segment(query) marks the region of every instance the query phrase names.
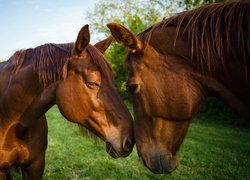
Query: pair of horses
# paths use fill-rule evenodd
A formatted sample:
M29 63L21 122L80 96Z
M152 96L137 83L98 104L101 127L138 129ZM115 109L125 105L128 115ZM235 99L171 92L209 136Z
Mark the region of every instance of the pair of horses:
M125 61L128 65L129 76L128 74L127 86L134 107L135 117L134 122L115 89L111 70L102 53L106 50L113 38L108 38L93 46L89 44L89 36L88 26L84 26L80 31L75 43L67 44L48 44L32 49L17 52L6 62L0 64L1 72L0 85L0 179L10 178L10 168L15 165L20 166L24 179L41 179L44 167L44 157L47 144L47 126L44 114L52 105L57 104L60 111L66 119L84 126L107 143L107 151L113 158L130 155L135 141L139 156L146 167L155 173L171 173L178 165L177 152L186 134L192 118L198 111L203 101L210 95L217 96L237 112L250 119L250 73L248 69L250 65L249 58L250 47L249 36L250 32L249 21L250 3L245 1L205 5L196 9L178 14L163 21L153 26L136 36L131 31L119 24L111 23L107 25L116 41L130 50Z

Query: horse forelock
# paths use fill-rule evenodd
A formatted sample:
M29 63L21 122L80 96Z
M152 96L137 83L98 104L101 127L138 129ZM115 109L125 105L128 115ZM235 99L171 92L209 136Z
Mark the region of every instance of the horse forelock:
M244 64L247 69L246 63L249 61L250 48L250 44L249 40L250 36L249 16L250 8L250 1L234 1L232 2L207 4L195 9L183 12L169 18L165 19L161 22L149 28L137 36L144 40L145 47L150 42L152 34L155 29L172 26L176 27L176 32L175 43L178 37L182 37L186 32L188 41L191 48L191 63L195 65L200 69L208 73L218 67L225 67L225 63L229 58Z
M104 78L108 78L106 79L113 81L113 73L111 68L109 64L106 60L103 54L95 47L91 45L88 45L87 47L87 51L88 51L92 59L94 64L96 65L98 69L104 77Z

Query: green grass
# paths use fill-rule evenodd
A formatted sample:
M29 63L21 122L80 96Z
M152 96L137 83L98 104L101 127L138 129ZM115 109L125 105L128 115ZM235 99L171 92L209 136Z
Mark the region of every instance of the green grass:
M105 152L105 143L82 136L78 126L68 122L61 116L56 107L53 107L47 114L49 129L49 143L46 155L46 168L44 174L43 179L48 180L62 180L97 179L141 179L145 180L154 179L227 179L250 179L250 129L234 128L224 124L220 123L206 121L202 121L197 118L193 120L186 138L179 152L180 161L181 165L170 175L155 175L145 168L139 161L135 150L129 157L120 159L113 159Z

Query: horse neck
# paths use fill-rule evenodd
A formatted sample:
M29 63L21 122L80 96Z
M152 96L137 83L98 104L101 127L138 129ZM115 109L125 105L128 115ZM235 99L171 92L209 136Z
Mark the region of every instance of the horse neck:
M1 68L1 78L0 82L1 86L0 87L1 92L0 97L0 122L21 121L21 119L25 119L26 122L30 120L29 115L36 113L40 114L37 108L35 110L33 106L38 103L41 96L45 89L39 82L38 76L34 69L34 63L25 64L15 73L13 73L13 68L9 68L12 66L8 64L8 68Z
M204 66L204 69L200 69L197 65L199 63L192 60L191 49L186 37L185 34L180 38L175 39L175 27L171 27L158 30L156 29L152 35L150 43L153 48L157 51L164 55L169 56L174 56L182 63L180 64L185 64L186 70L190 72L196 79L199 83L204 92L211 92L215 95L221 99L234 109L245 117L250 118L250 94L249 96L250 88L250 71L247 69L250 68L250 63L248 62L239 61L236 56L232 54L225 64L220 66L217 66L211 71ZM179 33L182 34L182 32Z

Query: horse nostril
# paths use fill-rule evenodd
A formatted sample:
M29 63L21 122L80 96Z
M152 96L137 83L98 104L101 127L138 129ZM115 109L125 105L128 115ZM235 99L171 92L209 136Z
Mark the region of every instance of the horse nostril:
M140 88L139 84L128 84L127 87L130 93L133 94L138 93L140 89Z
M134 137L130 136L128 138L124 140L123 145L123 150L127 152L130 152L132 149L134 143L133 142L133 138Z

